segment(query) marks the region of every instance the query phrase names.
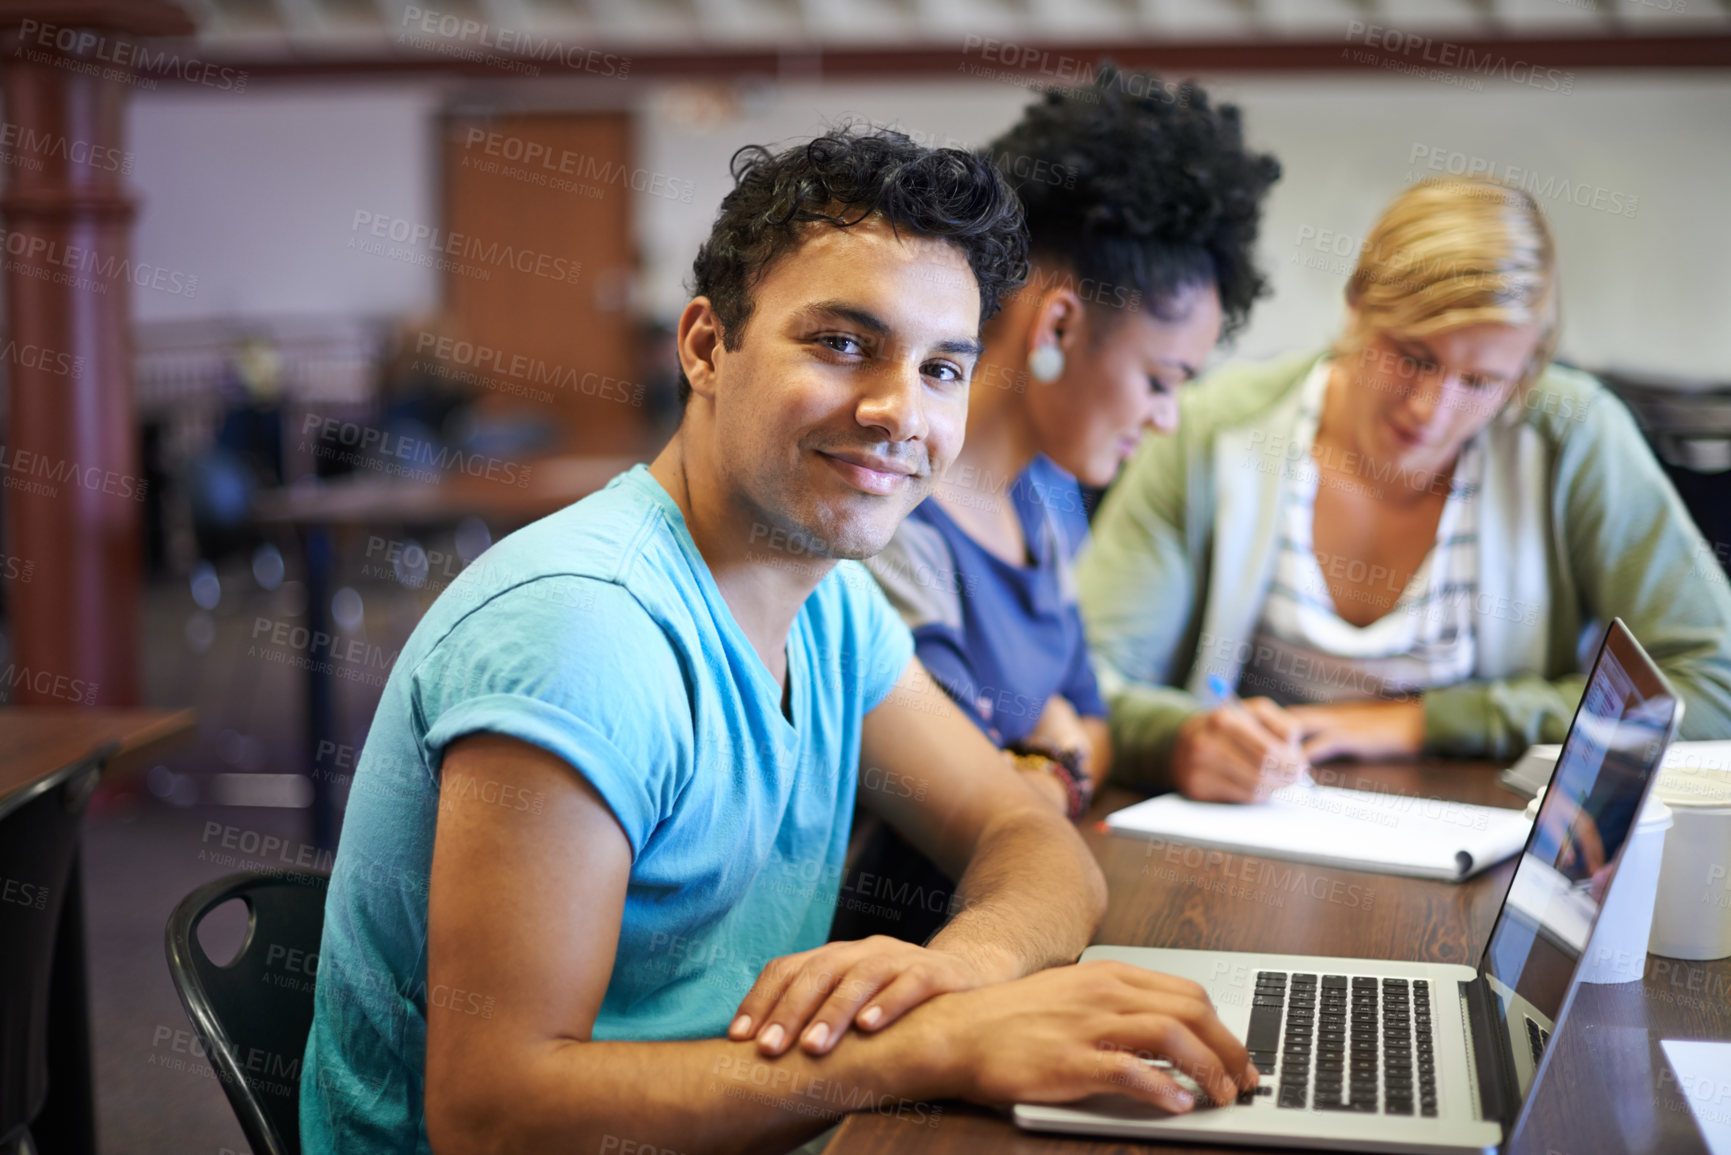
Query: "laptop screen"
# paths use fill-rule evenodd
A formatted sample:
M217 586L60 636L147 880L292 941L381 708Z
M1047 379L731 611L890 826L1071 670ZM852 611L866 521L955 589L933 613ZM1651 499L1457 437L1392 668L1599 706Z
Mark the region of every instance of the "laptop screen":
M1608 630L1523 853L1479 968L1495 998L1522 1098L1529 1090L1545 1043L1560 1015L1616 868L1671 733L1678 704L1661 677L1619 620Z

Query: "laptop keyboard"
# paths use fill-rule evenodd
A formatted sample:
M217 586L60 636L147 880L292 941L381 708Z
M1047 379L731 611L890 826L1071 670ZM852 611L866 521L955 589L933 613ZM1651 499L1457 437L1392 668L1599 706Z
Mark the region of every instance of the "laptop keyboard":
M1437 1116L1437 1094L1429 983L1425 980L1322 975L1261 971L1257 977L1247 1042L1251 1059L1264 1074L1277 1072L1278 1107L1403 1115Z
M1546 1046L1551 1036L1551 1032L1544 1030L1530 1017L1525 1017L1525 1023L1532 1059L1535 1069L1539 1064Z

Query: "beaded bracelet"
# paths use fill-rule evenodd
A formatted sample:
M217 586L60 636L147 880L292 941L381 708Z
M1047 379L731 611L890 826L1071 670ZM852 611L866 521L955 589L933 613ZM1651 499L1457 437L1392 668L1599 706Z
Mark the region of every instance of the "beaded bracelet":
M1072 820L1079 819L1087 810L1091 802L1094 787L1091 780L1082 768L1082 752L1076 749L1061 750L1033 743L1015 742L1005 747L1007 751L1022 758L1038 758L1063 786L1068 800L1067 815Z

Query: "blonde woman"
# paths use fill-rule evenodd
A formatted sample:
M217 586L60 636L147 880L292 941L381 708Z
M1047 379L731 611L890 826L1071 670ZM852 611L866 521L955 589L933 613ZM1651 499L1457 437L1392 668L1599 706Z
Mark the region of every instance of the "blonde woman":
M1146 789L1175 788L1198 800L1248 801L1312 761L1435 753L1509 759L1530 743L1561 740L1584 685L1584 663L1609 617L1622 616L1686 700L1683 738L1731 737L1731 590L1622 403L1588 375L1549 363L1558 339L1559 307L1552 236L1528 194L1488 180L1450 178L1419 183L1397 197L1367 238L1348 287L1345 331L1333 350L1223 368L1182 399L1176 436L1147 439L1094 520L1092 545L1079 562L1080 603L1110 714L1116 778ZM1237 692L1222 704L1207 688L1216 676Z

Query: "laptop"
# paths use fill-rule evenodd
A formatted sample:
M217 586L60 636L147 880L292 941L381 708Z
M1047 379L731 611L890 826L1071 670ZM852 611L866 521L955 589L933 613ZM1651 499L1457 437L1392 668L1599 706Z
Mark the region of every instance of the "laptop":
M1682 715L1681 702L1621 620L1611 621L1532 829L1478 965L1442 964L1260 953L1096 946L1081 958L1117 960L1192 979L1206 986L1224 1024L1245 1042L1263 1078L1257 1090L1227 1104L1176 1115L1124 1096L1105 1094L1068 1106L1017 1104L1012 1115L1021 1128L1158 1140L1392 1152L1491 1152L1520 1130L1546 1068L1547 1044L1570 1010L1591 930L1615 880L1616 865ZM1185 1075L1173 1074L1204 1105L1209 1101Z

